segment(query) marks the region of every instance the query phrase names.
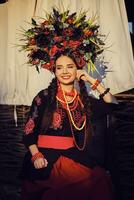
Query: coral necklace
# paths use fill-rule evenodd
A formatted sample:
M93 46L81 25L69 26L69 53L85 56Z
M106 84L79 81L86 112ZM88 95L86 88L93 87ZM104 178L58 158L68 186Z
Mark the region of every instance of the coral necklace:
M64 90L65 96L67 96L74 97L69 101L67 101L69 105L70 104L73 102L75 102L73 101L77 98L78 94L76 90L74 90L70 92L65 92ZM63 92L60 85L58 88L58 92L56 97L58 101L59 100L61 103L66 104L65 99L63 95Z
M69 92L65 92L59 84L58 90L57 97L56 95L57 100L61 102L62 106L69 112L67 112L69 119L70 126L71 130L75 145L78 149L78 150L83 151L85 149L87 137L86 130L86 115L84 116L84 120L82 126L80 127L78 127L75 123L73 119L73 117L71 113L71 106L69 106L69 103L73 103L73 105L72 109L75 109L78 105L78 100L80 103L81 107L84 107L82 103L76 90L73 91L68 93ZM72 125L76 128L75 129L80 131L81 130L85 127L84 136L84 141L82 147L79 147L79 146L76 141ZM66 94L68 96L74 97L73 98L72 100L68 102L66 98Z
M84 116L84 120L82 126L80 127L78 127L75 123L73 119L72 114L67 101L64 91L63 90L63 94L66 104L68 113L71 121L76 130L80 130L79 131L83 129L86 123L86 116Z
M83 105L76 90L75 89L72 93L71 91L71 95L73 94L74 96L72 100L68 102L66 98L66 93L63 89L62 91L62 87L59 85L58 89L58 93L56 97L58 101L60 101L61 102L63 107L68 111L69 117L72 123L76 130L80 130L79 131L83 129L86 123L86 116L84 116L84 120L82 125L80 126L82 127L78 127L75 123L71 112L71 108L72 110L76 109L76 108L78 105L78 101L79 101L81 106L83 107ZM73 103L73 105L71 106L68 105L71 103ZM68 91L67 94L69 94Z

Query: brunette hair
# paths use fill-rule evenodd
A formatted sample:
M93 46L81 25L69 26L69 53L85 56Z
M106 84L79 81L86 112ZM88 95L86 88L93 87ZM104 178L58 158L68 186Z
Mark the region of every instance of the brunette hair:
M90 97L88 94L87 89L85 83L81 78L79 81L80 93L81 99L84 106L84 112L85 112L88 119L88 120L91 119L92 114L91 110Z
M56 109L56 97L58 85L57 84L57 78L54 78L50 84L48 88L48 92L47 97L48 101L47 102L46 108L44 112L43 120L42 121L42 125L43 129L47 130L47 128L51 125L53 114ZM84 81L80 79L79 82L80 91L80 95L82 102L84 106L84 113L86 114L87 122L87 126L86 124L87 130L87 137L89 138L90 135L92 135L92 116L90 100L91 97L89 96L88 95L87 89ZM70 55L69 57L72 59L72 58ZM74 58L73 61L75 62ZM59 58L61 56L60 54Z
M56 109L56 101L57 87L57 78L54 78L50 84L48 88L47 99L47 103L45 107L44 116L43 115L42 125L43 129L47 130L47 128L51 125L53 114ZM80 95L82 102L84 106L84 113L86 114L87 122L87 136L89 139L89 132L91 136L92 134L92 116L90 100L91 97L89 96L88 95L87 89L83 80L80 80L79 83L80 91Z
M52 79L52 81L48 87L47 92L47 100L45 108L44 113L42 120L42 128L46 130L51 124L54 111L56 110L56 102L57 86L57 79L56 77Z
M85 83L81 78L79 81L80 93L80 95L82 102L84 106L84 112L86 115L86 133L87 141L86 141L88 145L89 140L93 133L92 118L92 112L90 100L92 97L88 95L87 89Z

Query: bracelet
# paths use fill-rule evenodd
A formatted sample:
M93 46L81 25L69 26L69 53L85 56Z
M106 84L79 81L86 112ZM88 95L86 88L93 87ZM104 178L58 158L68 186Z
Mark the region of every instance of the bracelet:
M40 152L38 152L34 154L31 159L31 161L33 164L35 160L39 158L44 158L44 155Z
M102 99L110 90L110 88L107 88L103 93L99 95L99 98Z
M100 80L96 79L95 83L93 84L91 88L93 89L91 90L95 90L100 83Z

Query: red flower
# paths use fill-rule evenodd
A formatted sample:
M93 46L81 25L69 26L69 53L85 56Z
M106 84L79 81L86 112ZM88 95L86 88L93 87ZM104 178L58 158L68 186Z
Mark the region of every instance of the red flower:
M51 64L49 63L43 63L45 64L41 64L41 67L46 69L51 70Z
M54 47L53 45L50 52L50 56L54 56L57 52L59 49L55 44Z
M70 24L73 24L74 20L73 18L69 18L68 20L67 18L67 22Z
M34 60L31 62L33 65L38 65L40 62L40 60L38 59Z
M45 52L49 53L49 51L47 47L43 49L45 50L43 51L47 51Z
M26 124L25 127L24 131L26 135L27 135L32 132L35 126L34 121L31 117Z
M44 33L45 35L49 35L50 32L49 31L45 31Z
M79 68L83 68L86 64L86 62L84 58L82 57L81 57L77 60L76 60L78 67Z
M54 42L61 42L62 41L62 37L56 36L52 39L54 39Z
M54 112L53 117L52 125L56 128L59 128L61 124L62 118L61 120L61 116L58 112Z
M30 38L29 43L29 45L35 45L36 43L35 39L34 38Z
M54 47L53 45L49 54L51 57L55 56L55 55L58 51L62 51L64 49L62 48L58 48L55 44Z
M67 41L63 41L63 46L66 47L68 43Z
M50 64L53 69L54 64L54 60L52 59L51 58L50 63Z
M68 36L72 36L73 34L73 30L68 28L68 29L63 30L63 35Z
M78 52L73 52L73 55L75 59L77 66L79 69L83 68L86 64L86 62L83 55L76 53Z
M49 21L46 20L42 23L41 24L42 26L49 25Z
M86 37L89 37L93 35L93 32L90 30L86 30L84 34Z
M71 48L75 48L81 44L81 42L79 41L75 41L71 40L69 41L69 45Z

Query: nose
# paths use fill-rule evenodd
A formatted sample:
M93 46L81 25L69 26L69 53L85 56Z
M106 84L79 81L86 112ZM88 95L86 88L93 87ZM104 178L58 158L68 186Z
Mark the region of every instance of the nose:
M64 74L68 73L67 67L63 67L63 72Z

